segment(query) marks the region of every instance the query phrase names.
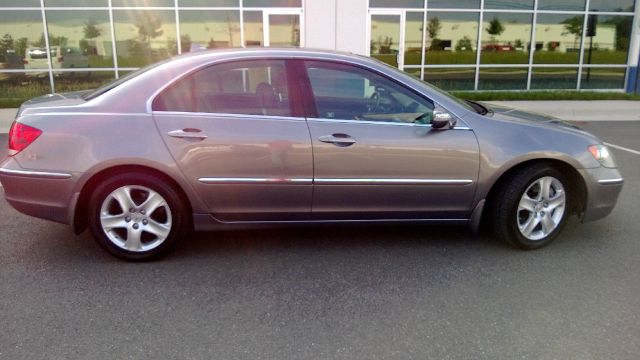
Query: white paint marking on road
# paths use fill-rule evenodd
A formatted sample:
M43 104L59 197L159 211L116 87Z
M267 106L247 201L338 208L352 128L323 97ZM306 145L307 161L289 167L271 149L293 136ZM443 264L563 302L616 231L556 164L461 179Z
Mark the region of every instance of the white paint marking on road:
M621 150L625 151L638 155L640 155L640 151L635 150L627 148L617 145L605 142L604 144L611 147Z

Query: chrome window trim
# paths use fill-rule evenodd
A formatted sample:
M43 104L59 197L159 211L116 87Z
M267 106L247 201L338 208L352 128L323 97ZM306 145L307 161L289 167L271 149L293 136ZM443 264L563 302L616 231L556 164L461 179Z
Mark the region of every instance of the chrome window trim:
M203 177L198 179L199 182L206 184L312 184L314 179L310 178L255 178L233 177Z
M432 128L431 124L427 124L407 123L387 121L356 120L338 119L316 118L308 118L307 120L311 122L330 122L350 124L380 125L401 126L406 126L421 127ZM451 129L456 130L471 130L471 128L464 126L455 126Z
M226 113L192 112L168 111L153 111L152 115L168 115L187 116L210 117L234 118L249 119L265 119L282 120L299 121L303 121L306 119L303 117L283 116L271 115L264 115L242 114Z
M67 179L72 177L72 174L68 173L54 172L36 171L28 170L18 170L14 169L0 168L0 174L10 175L15 176L40 177L46 178Z
M598 183L601 184L611 185L612 184L619 184L624 182L623 178L614 178L610 179L602 179L598 180Z

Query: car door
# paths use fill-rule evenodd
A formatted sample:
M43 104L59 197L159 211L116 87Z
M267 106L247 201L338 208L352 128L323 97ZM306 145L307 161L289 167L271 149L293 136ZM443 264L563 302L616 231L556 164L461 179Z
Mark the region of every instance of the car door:
M478 175L479 157L478 145L474 133L460 122L458 127L446 130L434 130L430 124L434 109L445 112L430 100L382 74L358 66L328 61L304 61L308 81L303 85L312 101L307 101L310 112L308 119L314 154L314 191L312 217L319 220L336 219L459 219L468 217Z
M184 77L167 88L153 102L153 114L161 135L183 173L187 177L210 211L218 219L224 221L304 220L310 219L312 187L312 152L308 128L295 96L301 96L291 79L286 60L265 59L239 61L215 64Z

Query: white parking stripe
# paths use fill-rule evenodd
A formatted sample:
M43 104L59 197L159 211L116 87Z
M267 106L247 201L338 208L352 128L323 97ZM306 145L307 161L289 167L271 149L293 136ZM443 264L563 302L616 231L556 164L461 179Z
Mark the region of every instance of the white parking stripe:
M604 144L611 147L621 150L625 151L638 155L640 155L640 151L635 150L627 148L617 145L605 142Z

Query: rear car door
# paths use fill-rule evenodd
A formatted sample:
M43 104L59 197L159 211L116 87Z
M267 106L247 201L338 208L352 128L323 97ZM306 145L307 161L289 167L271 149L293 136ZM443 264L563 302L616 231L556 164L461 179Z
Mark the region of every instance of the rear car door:
M207 206L211 214L220 221L309 220L312 191L312 152L308 128L296 97L301 95L293 81L286 60L265 59L237 61L215 64L187 75L170 86L154 99L152 106L154 117L161 135L180 168Z
M311 101L306 101L311 108L308 120L314 151L314 197L312 209L313 218L318 220L337 219L459 219L468 217L478 175L479 149L474 133L462 123L453 129L441 130L432 129L430 123L436 104L418 93L380 73L354 65L327 61L304 61L308 81L302 85Z

